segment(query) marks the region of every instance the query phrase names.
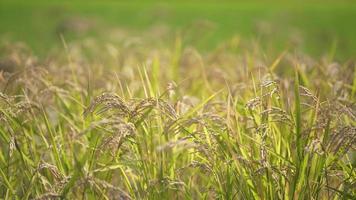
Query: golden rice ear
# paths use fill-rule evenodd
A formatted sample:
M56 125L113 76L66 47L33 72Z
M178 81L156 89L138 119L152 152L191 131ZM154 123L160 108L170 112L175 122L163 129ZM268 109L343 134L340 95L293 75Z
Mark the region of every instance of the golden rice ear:
M97 111L97 115L105 112L111 109L117 110L119 115L126 116L128 117L132 115L132 112L130 107L118 96L114 94L107 93L103 93L95 98L94 99L86 109L84 110L83 115L86 116L90 113L94 113L95 109L96 110L100 105L101 107L99 111Z

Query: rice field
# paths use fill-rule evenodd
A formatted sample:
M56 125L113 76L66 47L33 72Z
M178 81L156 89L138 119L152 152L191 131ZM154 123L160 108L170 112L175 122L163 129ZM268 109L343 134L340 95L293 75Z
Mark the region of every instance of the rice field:
M336 58L337 50L332 48L320 50L320 56L289 48L276 48L271 51L259 42L235 35L219 40L215 48L197 47L188 37L194 33L185 34L170 27L155 26L142 32L140 36L133 36L131 31L116 30L115 39L89 36L76 40L67 40L65 35L60 34L61 47L49 48L45 54L40 55L26 42L5 41L0 44L0 199L7 199L197 199L356 199L356 62L352 57L345 59Z

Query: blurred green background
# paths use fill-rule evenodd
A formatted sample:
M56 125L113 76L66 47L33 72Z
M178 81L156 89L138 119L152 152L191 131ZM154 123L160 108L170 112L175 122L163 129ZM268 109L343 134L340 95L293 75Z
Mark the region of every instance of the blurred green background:
M178 33L182 34L188 43L204 51L215 47L222 42L230 39L236 35L244 39L254 41L273 49L282 50L296 46L311 55L322 55L326 53L335 51L336 58L343 59L355 58L356 52L356 3L352 1L229 1L167 1L163 2L155 1L105 1L93 0L82 1L78 0L74 1L12 0L0 0L0 40L13 42L18 41L25 42L39 55L44 54L51 48L62 45L59 35L64 35L65 40L70 41L88 37L99 38L105 40L109 30L124 30L139 36L145 33L153 27L170 30L172 36Z

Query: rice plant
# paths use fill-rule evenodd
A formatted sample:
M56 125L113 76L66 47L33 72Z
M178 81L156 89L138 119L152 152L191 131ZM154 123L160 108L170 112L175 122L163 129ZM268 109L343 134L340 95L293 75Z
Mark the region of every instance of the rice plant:
M93 43L94 48L87 48L85 43L65 44L65 50L60 50L46 59L37 59L26 47L9 45L3 47L5 58L12 62L14 71L9 71L1 68L0 75L0 196L5 199L262 199L354 199L356 195L355 147L356 141L356 71L355 62L335 62L329 57L313 58L301 53L286 51L277 56L265 54L261 47L239 46L232 40L222 44L217 50L201 53L193 47L184 45L178 36L170 45L159 47L148 44L129 45Z

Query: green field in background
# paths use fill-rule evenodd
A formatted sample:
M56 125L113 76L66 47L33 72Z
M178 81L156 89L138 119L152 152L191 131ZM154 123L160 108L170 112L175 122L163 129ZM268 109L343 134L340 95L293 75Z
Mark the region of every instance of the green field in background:
M267 43L281 50L287 48L290 41L296 35L302 39L301 46L304 52L319 55L329 51L336 45L336 56L340 58L356 57L356 4L345 1L341 2L333 1L308 3L308 1L296 2L269 1L264 3L252 2L238 2L228 1L218 2L186 1L182 2L178 1L163 2L139 1L49 1L0 1L0 39L5 40L26 42L37 52L41 54L46 52L49 48L62 44L57 33L58 25L64 20L74 16L94 20L100 26L83 35L75 35L71 34L65 35L66 40L78 39L88 35L102 37L104 34L97 34L107 27L113 27L132 30L138 33L155 25L165 25L174 30L198 30L197 23L202 21L211 23L211 27L200 32L201 36L198 41L194 40L190 43L201 49L213 48L220 42L228 39L235 35L239 35L243 38L254 39L263 44ZM266 26L266 32L261 31L258 26Z

